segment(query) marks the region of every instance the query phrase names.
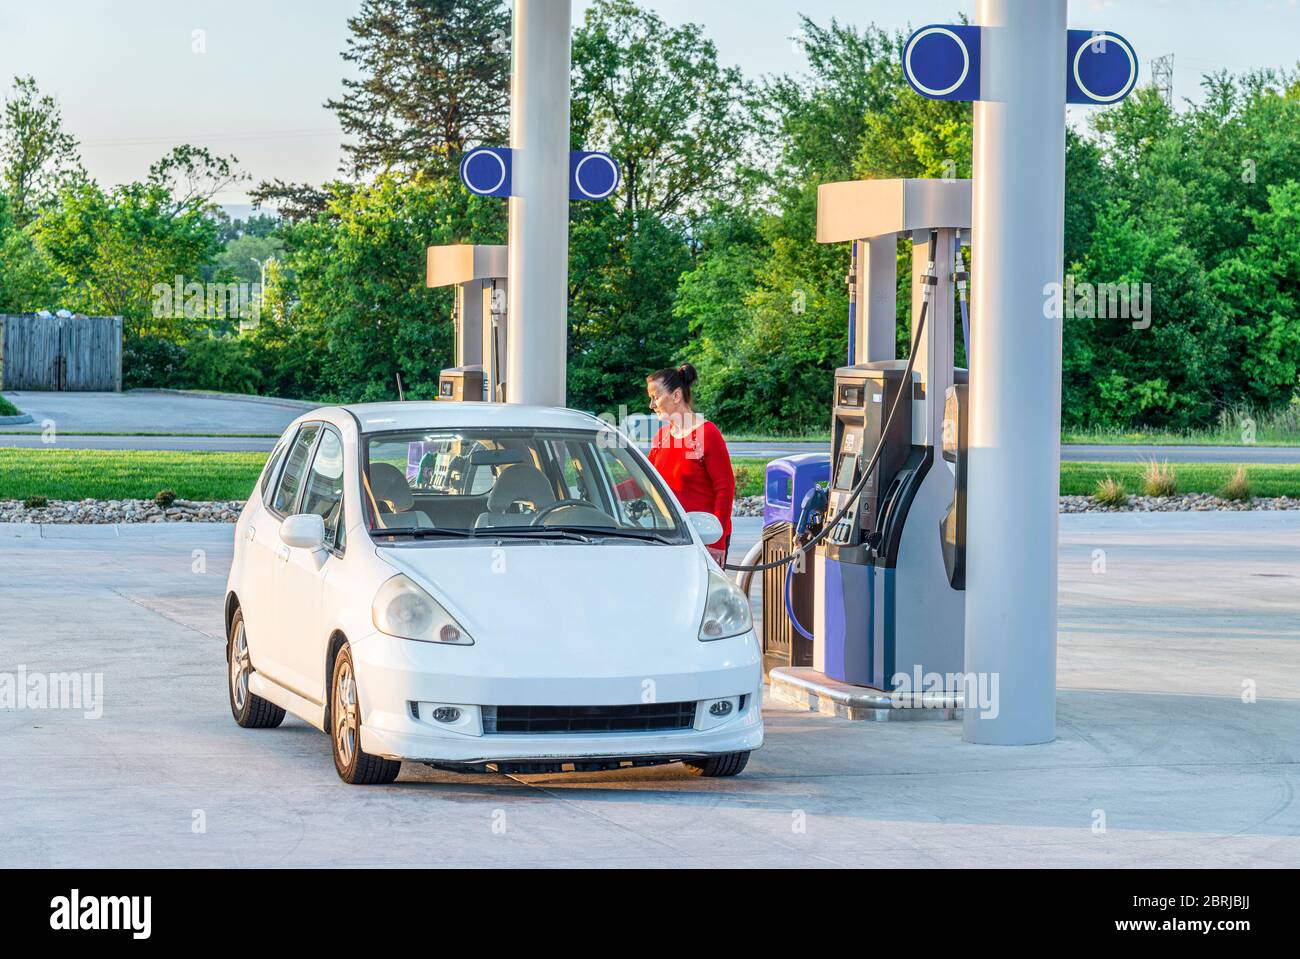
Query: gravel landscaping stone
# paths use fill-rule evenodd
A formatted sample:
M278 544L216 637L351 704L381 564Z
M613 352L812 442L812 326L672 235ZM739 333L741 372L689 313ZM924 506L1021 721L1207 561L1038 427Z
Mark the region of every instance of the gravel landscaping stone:
M165 510L151 500L124 500L102 501L88 499L79 501L52 501L44 508L28 509L18 500L0 500L0 523L101 525L124 523L199 523L234 524L244 504L240 501L218 502L193 502L178 499ZM1128 507L1118 508L1099 505L1088 496L1067 496L1060 499L1061 513L1173 512L1300 510L1300 498L1258 498L1245 502L1227 501L1210 494L1186 494L1172 497L1131 497ZM733 515L745 517L763 516L764 502L763 496L737 498Z
M28 510L20 500L0 500L0 523L105 525L123 523L235 523L243 506L242 502L195 502L176 500L166 511L151 500L123 500L103 501L87 499L79 501L50 501L46 507Z

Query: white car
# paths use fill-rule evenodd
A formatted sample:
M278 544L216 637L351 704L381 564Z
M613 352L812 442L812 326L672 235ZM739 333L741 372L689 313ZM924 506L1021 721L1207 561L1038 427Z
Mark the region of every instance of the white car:
M346 783L391 783L405 760L465 772L521 773L598 770L678 762L705 776L735 776L763 741L761 659L748 601L704 549L722 534L716 517L685 513L638 449L598 418L572 411L484 404L406 403L320 409L297 420L281 438L239 519L225 608L230 706L236 722L247 728L277 727L288 711L331 735L336 768Z

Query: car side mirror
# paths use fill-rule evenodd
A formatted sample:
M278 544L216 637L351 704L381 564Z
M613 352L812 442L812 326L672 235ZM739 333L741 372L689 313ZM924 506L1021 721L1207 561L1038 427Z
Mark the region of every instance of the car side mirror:
M720 520L712 514L707 512L693 512L688 514L688 518L695 529L705 544L710 545L721 539L724 533L724 528Z
M281 541L290 547L314 551L324 546L325 536L324 520L321 516L314 514L301 514L288 517L281 525L280 534Z

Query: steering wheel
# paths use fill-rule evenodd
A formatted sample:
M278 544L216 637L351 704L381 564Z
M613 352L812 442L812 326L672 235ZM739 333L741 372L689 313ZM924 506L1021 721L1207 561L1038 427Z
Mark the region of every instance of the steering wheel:
M545 518L563 508L586 508L598 514L603 518L609 521L609 525L617 525L613 518L587 501L578 499L564 499L551 504L537 511L529 525L533 527L539 526Z

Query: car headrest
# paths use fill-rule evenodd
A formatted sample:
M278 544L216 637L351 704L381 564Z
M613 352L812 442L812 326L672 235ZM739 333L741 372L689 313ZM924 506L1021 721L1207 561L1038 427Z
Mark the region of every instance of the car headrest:
M532 503L538 510L555 502L556 498L553 490L549 482L541 471L531 465L518 464L507 467L499 476L488 500L488 510L493 513L505 513L514 502L521 501Z
M386 503L394 513L408 512L414 504L414 496L405 476L401 470L389 463L371 463L369 470L371 489L376 500Z

